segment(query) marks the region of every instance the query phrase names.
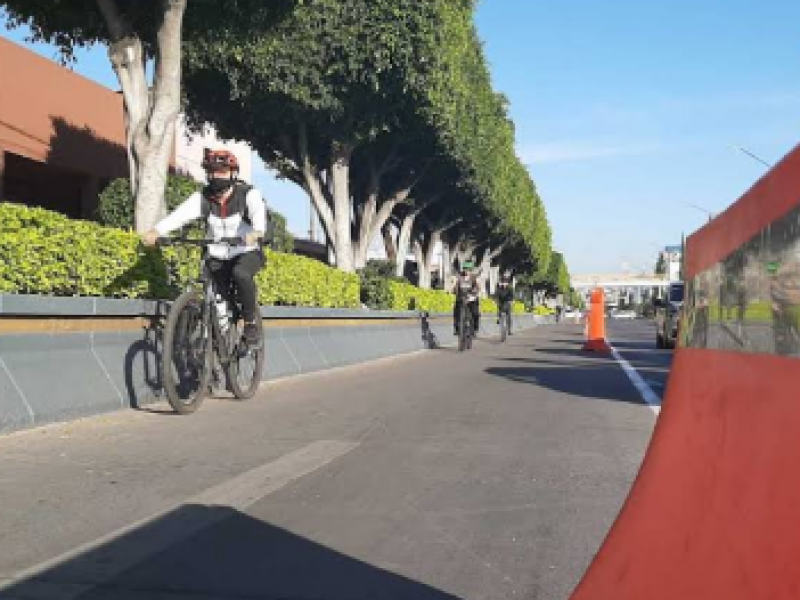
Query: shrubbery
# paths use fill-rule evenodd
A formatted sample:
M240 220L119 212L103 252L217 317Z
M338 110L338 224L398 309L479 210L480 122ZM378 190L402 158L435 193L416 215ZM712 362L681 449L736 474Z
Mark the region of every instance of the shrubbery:
M401 284L406 283L405 279L394 275L392 262L378 260L369 260L365 268L359 272L361 288L360 292L361 302L368 307L375 309L391 309L400 310L395 307L390 284L397 283Z
M121 229L129 229L133 227L134 221L134 201L130 189L130 184L128 178L117 178L99 195L96 217L100 224ZM165 191L165 197L168 211L172 211L194 192L199 190L202 186L191 178L180 175L169 175Z
M85 221L73 220L55 212L2 202L0 206L0 292L66 296L89 296L125 298L173 298L189 284L196 280L199 269L199 250L176 247L145 251L134 233ZM333 307L357 307L359 303L359 284L357 276L345 273L308 258L268 251L268 265L257 275L261 304L272 304Z
M198 279L200 254L197 249L173 247L147 251L132 232L87 221L73 220L55 212L8 203L0 203L0 292L64 296L171 299ZM260 304L330 307L358 307L361 302L374 309L407 310L422 310L434 313L453 311L455 295L441 290L423 290L392 274L391 268L379 261L371 262L361 275L347 274L313 259L267 250L267 265L257 276ZM481 312L497 313L497 306L493 299L482 299ZM524 312L524 303L514 302L513 312ZM536 314L553 314L549 308L536 307Z

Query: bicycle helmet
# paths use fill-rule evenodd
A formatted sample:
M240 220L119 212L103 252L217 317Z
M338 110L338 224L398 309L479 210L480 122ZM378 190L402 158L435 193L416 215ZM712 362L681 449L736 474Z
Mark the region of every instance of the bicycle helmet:
M207 172L230 171L238 172L240 169L238 160L234 154L227 150L211 150L205 147L204 152L204 158L202 162L202 166Z

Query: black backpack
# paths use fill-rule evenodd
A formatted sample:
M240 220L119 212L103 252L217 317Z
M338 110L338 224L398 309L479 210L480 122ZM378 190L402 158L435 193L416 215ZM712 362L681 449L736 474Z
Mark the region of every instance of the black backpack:
M252 226L252 217L249 212L246 202L246 196L252 188L254 187L240 180L236 180L232 194L228 204L233 206L235 210L239 209L242 215L242 220L247 224ZM261 242L261 246L271 246L274 240L274 220L271 218L272 214L264 201L263 206L266 213L266 229L264 237ZM204 221L206 221L213 210L213 203L209 200L206 188L201 191L201 214Z

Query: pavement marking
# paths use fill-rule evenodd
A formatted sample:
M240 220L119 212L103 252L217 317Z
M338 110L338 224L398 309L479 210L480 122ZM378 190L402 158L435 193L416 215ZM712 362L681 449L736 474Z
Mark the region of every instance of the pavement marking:
M22 400L28 414L31 423L35 423L35 414L29 401L8 368L4 360L0 357L0 365L14 388Z
M658 396L636 370L616 349L613 345L609 345L613 355L641 396L644 401L655 414L660 414L661 406L661 400Z
M358 447L359 443L347 441L320 440L206 490L157 514L126 526L0 581L0 598L25 598L34 597L38 600L72 600L107 582L151 557L219 522L230 516L230 509L242 511L268 495L278 491L294 481L323 467ZM115 544L123 536L125 542Z

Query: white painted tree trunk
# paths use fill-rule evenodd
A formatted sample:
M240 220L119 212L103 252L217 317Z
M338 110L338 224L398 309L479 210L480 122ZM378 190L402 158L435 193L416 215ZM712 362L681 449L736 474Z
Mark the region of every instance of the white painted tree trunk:
M424 251L420 241L415 240L412 246L417 266L417 287L424 288L425 273L424 260Z
M496 295L500 276L500 266L491 266L489 273L489 291L490 295Z
M350 164L352 149L345 145L341 145L333 150L331 164L331 191L333 198L334 228L334 240L337 263L337 268L350 274L355 271L352 237L351 232L352 214L352 203L350 193Z
M414 224L417 214L412 212L404 217L398 234L397 249L397 260L395 272L397 276L403 276L405 269L405 265L408 254L410 250L411 237Z
M162 20L158 29L154 81L150 90L146 79L145 66L146 59L140 38L131 30L117 1L113 0L96 0L107 24L112 42L109 47L109 57L122 89L124 106L131 189L135 204L135 230L140 233L149 231L166 212L164 193L176 122L180 109L182 24L187 0L168 0L162 3Z
M440 275L442 283L445 285L445 289L448 289L449 281L453 272L450 245L443 241L442 263L440 266Z

